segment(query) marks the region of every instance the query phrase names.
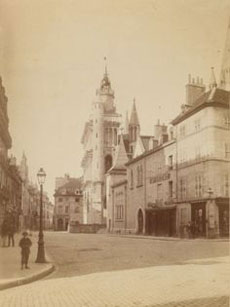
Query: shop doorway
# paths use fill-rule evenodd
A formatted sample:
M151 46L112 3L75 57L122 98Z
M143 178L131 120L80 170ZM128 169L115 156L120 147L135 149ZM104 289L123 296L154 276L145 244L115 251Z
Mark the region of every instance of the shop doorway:
M62 231L63 229L63 219L59 218L61 219L58 219L57 226L57 230Z
M193 233L193 237L202 237L206 236L206 203L199 203L197 204L193 204L192 207L192 225L193 225L192 229Z

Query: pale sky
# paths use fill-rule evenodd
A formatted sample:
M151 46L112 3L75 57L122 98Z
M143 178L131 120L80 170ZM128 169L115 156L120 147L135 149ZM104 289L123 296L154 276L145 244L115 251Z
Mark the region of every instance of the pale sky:
M0 71L8 98L8 113L10 120L10 131L13 141L12 153L16 156L19 163L24 150L28 159L30 178L35 182L38 169L43 166L47 174L45 189L53 196L55 176L63 176L65 172L77 177L83 174L80 165L83 153L80 141L85 123L88 119L92 102L104 72L104 55L108 60L108 71L115 94L115 100L118 112L124 114L126 110L130 111L133 99L135 96L142 134L153 134L153 126L160 116L166 124L177 115L185 98L185 86L189 72L194 76L203 77L205 83L209 82L210 67L214 66L218 80L230 9L230 0L73 0L0 0Z

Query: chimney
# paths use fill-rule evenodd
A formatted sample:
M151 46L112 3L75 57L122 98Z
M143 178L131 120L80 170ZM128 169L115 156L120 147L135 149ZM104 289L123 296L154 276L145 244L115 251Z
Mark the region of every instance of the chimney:
M186 86L186 105L191 106L195 103L198 98L205 92L205 86L203 83L203 79L199 77L195 78L191 78L191 76L189 73L188 78L188 83Z
M160 124L160 120L159 119L156 125L154 125L154 138L159 141L157 142L160 144L162 144L168 141L168 139L167 126L163 123L164 124Z

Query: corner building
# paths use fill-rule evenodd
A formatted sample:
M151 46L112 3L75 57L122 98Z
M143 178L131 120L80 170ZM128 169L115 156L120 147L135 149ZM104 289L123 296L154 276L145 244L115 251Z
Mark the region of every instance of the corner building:
M96 98L92 105L92 112L88 121L86 122L82 138L82 142L84 150L84 155L82 160L83 176L83 184L84 224L105 224L106 207L105 188L105 174L112 166L115 155L115 151L118 141L118 132L121 121L121 115L116 112L116 108L114 102L114 92L111 87L111 83L107 73L107 68L105 72L99 88L96 92Z

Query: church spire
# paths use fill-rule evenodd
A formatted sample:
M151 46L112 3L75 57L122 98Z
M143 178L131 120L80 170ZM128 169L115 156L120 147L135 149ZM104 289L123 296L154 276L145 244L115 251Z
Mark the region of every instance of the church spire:
M108 78L107 65L107 57L104 57L105 65L105 71L104 76L107 76Z
M126 111L126 115L124 125L124 134L128 134L129 132L129 120L128 111Z
M222 65L221 69L220 82L220 86L222 89L230 91L230 18L229 16L229 21L227 31L225 46L223 53Z
M135 126L139 126L139 121L136 108L135 97L133 100L133 105L131 114L130 119L129 125Z

